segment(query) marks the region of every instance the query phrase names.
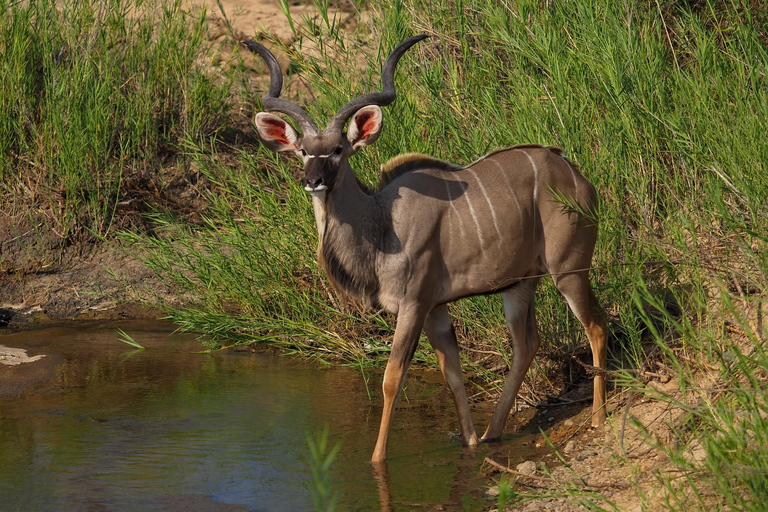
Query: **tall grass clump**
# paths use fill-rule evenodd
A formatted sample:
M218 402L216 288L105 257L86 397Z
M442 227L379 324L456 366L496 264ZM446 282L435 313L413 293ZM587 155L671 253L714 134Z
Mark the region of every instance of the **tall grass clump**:
M0 135L0 198L12 214L32 209L45 212L45 223L66 241L85 232L100 238L110 233L126 180L137 173L159 173L164 160L175 153L178 137L207 138L223 128L226 118L228 85L215 83L196 63L205 50L205 15L183 13L180 0L161 2L150 0L83 0L72 2L0 0Z

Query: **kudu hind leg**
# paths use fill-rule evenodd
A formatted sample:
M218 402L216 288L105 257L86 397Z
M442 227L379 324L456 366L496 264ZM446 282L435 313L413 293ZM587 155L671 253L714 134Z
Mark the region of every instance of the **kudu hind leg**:
M452 393L461 429L463 443L468 446L478 445L478 440L471 416L466 394L460 361L458 344L453 324L448 312L447 305L438 305L427 316L424 326L424 330L437 356L440 367L448 386Z
M482 440L486 441L500 438L503 432L504 426L515 401L516 396L539 346L539 336L535 318L534 299L535 290L538 283L538 278L531 278L523 281L506 291L502 292L504 303L505 316L510 330L513 353L512 365L504 389Z
M602 310L595 296L590 284L587 271L558 274L554 276L556 286L566 299L570 308L584 327L589 341L593 357L593 366L601 370L606 369L606 324L602 314ZM597 427L604 423L606 416L606 382L604 373L597 373L594 377L594 388L592 426Z

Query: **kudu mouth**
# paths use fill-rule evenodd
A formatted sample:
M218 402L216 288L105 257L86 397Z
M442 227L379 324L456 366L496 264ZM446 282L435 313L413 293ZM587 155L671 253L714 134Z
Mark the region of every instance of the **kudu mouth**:
M325 133L341 135L348 120L361 108L369 105L384 106L391 104L396 99L396 91L394 85L394 74L398 61L409 48L428 37L423 34L408 38L396 47L389 56L382 71L382 92L371 93L358 96L339 109L326 128ZM286 114L296 121L304 135L317 135L319 131L316 123L302 107L290 101L279 98L282 87L282 72L275 56L262 44L249 40L242 43L263 58L270 72L270 89L262 101L263 110ZM304 187L307 192L314 195L325 194L334 184L322 180L323 173L311 169L321 161L323 166L332 164L328 155L309 155L305 160L305 170ZM339 172L342 160L334 164L340 167L334 171ZM311 181L308 175L312 176Z

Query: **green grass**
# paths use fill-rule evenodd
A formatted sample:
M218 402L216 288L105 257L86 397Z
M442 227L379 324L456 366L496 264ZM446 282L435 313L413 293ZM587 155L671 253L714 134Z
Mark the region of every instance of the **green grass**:
M352 96L379 89L381 62L399 41L418 32L431 35L402 58L397 75L398 101L384 109L385 129L376 144L352 158L361 181L375 183L380 163L402 152L416 151L467 164L490 150L519 143L560 145L596 187L600 196L600 234L591 278L611 321L610 367L624 376L617 384L643 388L641 372L657 356L677 372L683 395L674 399L690 420L677 426L682 443L663 449L686 474L685 482L660 475L670 507L759 509L768 497L765 414L768 402L764 324L768 267L768 83L768 17L764 8L745 2L516 2L441 0L402 2L366 3L372 22L345 28L320 2L320 18L292 21L297 38L284 50L292 61L288 81L305 80L313 95L295 97L321 125ZM109 234L124 173L147 167L160 170L167 151L186 164L192 163L212 185L202 222L191 225L158 207L150 217L153 233L126 232L122 235L186 301L184 309L161 304L181 328L206 333L210 349L234 343L264 343L365 370L384 362L395 321L389 314L363 312L334 293L315 261L316 233L310 202L295 177L299 162L247 144L231 150L216 138L227 125L227 109L238 100L258 111L257 94L242 75L215 80L198 69L196 59L207 51L201 17L183 15L176 5L160 9L160 22L129 15L131 3L76 3L63 17L50 16L51 3L0 3L0 7L13 13L0 21L0 178L2 194L37 194L51 203L59 230L71 232L84 226L98 235ZM499 387L505 358L509 358L500 300L476 297L451 306L461 343L475 350L462 352L471 381ZM585 334L549 280L544 279L537 297L537 314L545 353L563 354L586 346ZM700 389L698 375L717 367L717 389ZM537 362L530 378L546 394L546 364ZM415 363L435 365L431 351L422 343ZM236 69L260 60L244 51L235 55ZM707 456L698 462L685 455L696 444Z
M157 173L174 153L181 136L197 140L208 137L226 127L229 87L215 83L196 63L204 51L205 18L201 12L194 15L181 12L181 2L147 2L140 0L115 0L60 2L34 0L27 2L0 0L0 90L0 196L12 214L32 208L46 211L47 229L53 229L67 242L84 233L99 238L111 233L125 181L134 175Z
M333 481L331 471L332 464L341 447L339 443L330 448L328 441L328 428L326 427L314 436L307 436L307 443L310 455L308 463L311 472L312 480L310 487L314 510L318 512L333 512L336 508L336 503L338 499L338 493L333 490Z
M140 350L144 350L146 348L139 343L131 336L122 329L117 327L116 332L121 337L117 338L122 342L130 346Z

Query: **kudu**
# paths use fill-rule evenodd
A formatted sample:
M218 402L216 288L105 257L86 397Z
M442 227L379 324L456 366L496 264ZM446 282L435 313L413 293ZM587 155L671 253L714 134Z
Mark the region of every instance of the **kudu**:
M539 345L534 306L534 292L541 276L549 273L588 335L595 368L605 368L606 327L588 278L598 228L588 212L594 212L598 201L593 187L557 149L529 144L496 151L465 167L417 154L399 155L383 166L382 183L377 191L367 191L356 179L348 159L361 148L375 142L382 130L382 107L395 100L394 71L399 58L425 35L408 38L391 53L382 72L383 92L362 95L344 105L321 131L302 107L279 97L282 86L281 68L267 48L250 40L244 43L266 61L271 77L269 92L262 102L264 110L286 114L298 123L301 134L282 118L262 111L255 116L255 125L263 145L275 151L293 152L304 160L304 189L311 194L318 233L317 258L335 288L397 315L396 329L383 381L384 405L373 461L384 461L395 405L423 328L436 353L441 370L454 398L464 445L478 444L463 383L457 339L446 304L466 296L501 292L514 355L507 382L482 440L499 439L520 386ZM592 425L601 425L605 418L605 375L595 374ZM351 119L346 134L343 127Z

